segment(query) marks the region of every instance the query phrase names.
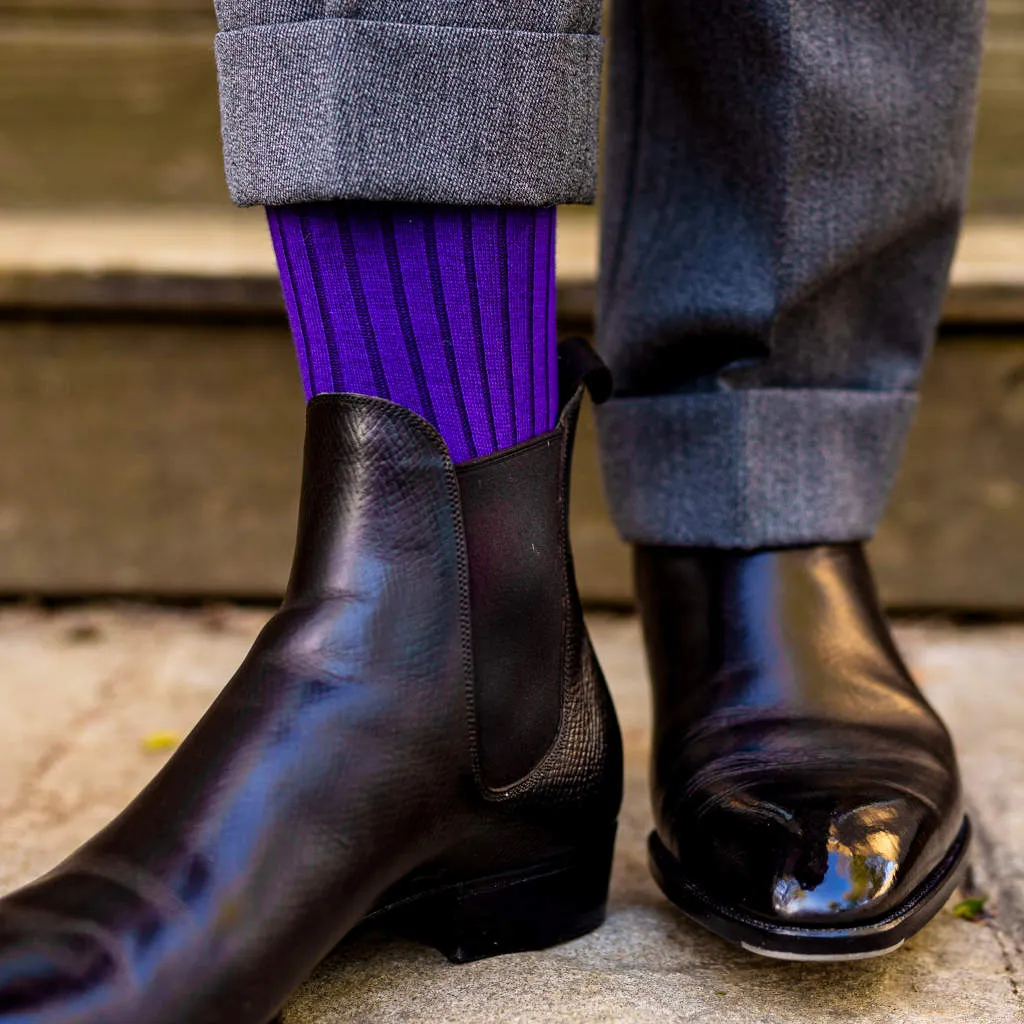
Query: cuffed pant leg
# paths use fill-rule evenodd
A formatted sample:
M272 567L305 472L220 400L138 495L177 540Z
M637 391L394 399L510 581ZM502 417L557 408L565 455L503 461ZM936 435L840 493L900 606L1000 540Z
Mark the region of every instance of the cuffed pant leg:
M521 4L485 0L219 0L217 54L227 175L232 196L240 205L271 205L333 199L536 206L592 201L596 179L597 129L602 52L599 0L529 0Z
M714 393L618 399L601 411L607 485L614 498L616 523L625 537L651 544L732 548L756 548L869 537L880 515L886 492L876 482L891 479L898 466L902 441L917 403L913 393L823 389L754 388Z
M598 417L609 496L616 523L627 539L650 543L752 547L860 539L874 530L899 463L920 373L936 327L965 196L983 15L982 0L637 0L613 5L599 337L616 379L616 395Z

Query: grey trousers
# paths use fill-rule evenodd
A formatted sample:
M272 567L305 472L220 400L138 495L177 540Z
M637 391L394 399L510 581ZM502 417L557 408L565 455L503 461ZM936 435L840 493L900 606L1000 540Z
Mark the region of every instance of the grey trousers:
M867 538L882 514L915 407L917 383L935 330L964 204L983 21L983 0L614 0L604 145L602 274L599 316L600 346L616 377L616 394L598 416L605 475L613 516L624 538L643 543L751 548ZM217 42L228 180L237 203L270 205L333 198L537 206L593 200L602 55L599 0L216 0L222 30Z

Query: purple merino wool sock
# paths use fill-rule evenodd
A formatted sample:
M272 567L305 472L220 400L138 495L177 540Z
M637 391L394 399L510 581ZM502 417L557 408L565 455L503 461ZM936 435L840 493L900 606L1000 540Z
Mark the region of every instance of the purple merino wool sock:
M476 208L337 202L268 208L268 217L307 398L324 392L351 392L384 398L411 409L437 427L456 462L484 456L552 429L558 413L555 313L555 209Z

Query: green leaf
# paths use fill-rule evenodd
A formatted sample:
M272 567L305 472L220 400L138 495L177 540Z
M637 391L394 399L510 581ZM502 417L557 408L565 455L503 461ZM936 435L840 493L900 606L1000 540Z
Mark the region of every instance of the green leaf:
M970 921L976 921L982 919L985 915L985 906L988 896L973 898L968 898L961 901L952 908L952 914L958 918Z

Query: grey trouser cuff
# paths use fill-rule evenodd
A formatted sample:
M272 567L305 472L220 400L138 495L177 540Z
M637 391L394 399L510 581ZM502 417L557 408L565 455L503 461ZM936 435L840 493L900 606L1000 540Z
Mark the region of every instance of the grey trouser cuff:
M597 411L606 485L614 521L625 540L644 544L730 548L753 548L860 540L870 537L876 528L898 466L917 400L913 393L784 388L615 399Z
M241 205L274 205L332 199L535 206L593 201L595 187L602 40L598 35L495 30L343 19L322 19L233 29L219 34L216 49L221 88L222 120L228 180L233 199Z

